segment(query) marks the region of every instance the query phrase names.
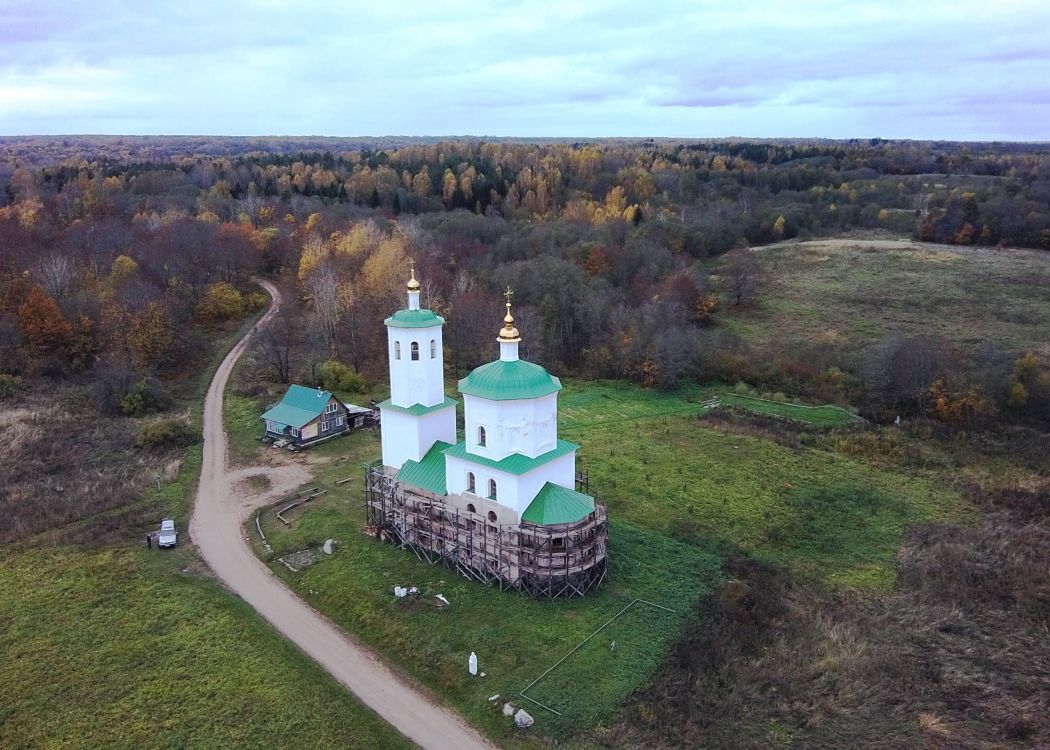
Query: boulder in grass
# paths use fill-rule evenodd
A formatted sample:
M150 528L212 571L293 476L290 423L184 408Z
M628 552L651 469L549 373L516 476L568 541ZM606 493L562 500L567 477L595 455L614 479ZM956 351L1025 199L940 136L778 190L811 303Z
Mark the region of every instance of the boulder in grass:
M523 709L519 709L514 716L514 721L517 728L522 729L531 727L534 723L534 718Z

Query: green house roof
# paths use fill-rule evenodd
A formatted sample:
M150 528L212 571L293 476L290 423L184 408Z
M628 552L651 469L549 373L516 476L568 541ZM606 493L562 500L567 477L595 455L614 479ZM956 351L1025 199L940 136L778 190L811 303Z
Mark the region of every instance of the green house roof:
M467 377L459 381L459 389L461 393L493 400L506 400L538 398L559 391L562 387L558 378L549 374L542 366L522 360L505 361L497 360L474 369Z
M300 428L319 416L332 397L330 392L292 384L281 401L263 414L262 419L276 422L285 426Z
M481 465L497 469L511 474L522 475L559 457L578 450L579 445L559 439L554 449L535 458L531 458L521 454L512 454L498 461L473 454L468 452L464 441L445 449L445 454Z
M441 495L447 495L444 450L452 446L447 443L437 440L419 462L409 460L404 463L397 476L397 481L406 484Z
M405 407L393 404L390 398L376 405L381 409L391 409L403 412L413 416L422 416L429 413L438 411L457 404L457 401L446 396L441 404L430 406L424 406L420 404L415 404L409 407Z
M594 501L593 497L547 482L523 513L521 520L538 525L549 525L573 523L579 521L594 511Z
M425 328L443 325L445 320L430 310L426 309L415 310L403 309L396 312L384 321L387 326L401 328Z

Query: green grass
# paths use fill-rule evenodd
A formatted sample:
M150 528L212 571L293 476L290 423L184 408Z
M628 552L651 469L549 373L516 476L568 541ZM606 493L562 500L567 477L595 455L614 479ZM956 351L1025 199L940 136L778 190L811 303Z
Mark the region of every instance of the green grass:
M687 388L668 395L617 383L570 383L561 395L560 434L583 445L580 464L611 509L610 575L601 591L582 600L546 602L483 587L447 569L422 564L411 554L374 541L362 535L361 465L379 455L378 431L367 430L315 447L309 453L316 484L330 491L307 507L291 530L264 512L261 523L274 549L270 565L312 604L388 656L442 696L500 742L516 742L498 708L520 690L636 597L671 606L674 615L646 607L635 607L529 691L529 696L565 714L562 718L525 705L540 720L535 733L576 744L590 742L586 729L610 721L625 697L644 686L692 613L696 600L718 580L718 554L737 552L761 556L833 584L883 589L893 581L894 555L905 528L926 518L960 516L966 511L958 495L926 479L907 475L816 448L792 449L761 438L715 431L698 420L699 403L717 389ZM303 548L320 546L329 536L338 540L337 554L300 573L291 573L273 558ZM430 603L441 592L453 602L447 609L393 599L394 585L416 585ZM477 651L487 678L471 681L465 672L469 651ZM490 704L486 697L499 693L502 699Z
M363 536L359 487L332 495L308 509L291 531L264 515L264 528L276 555L318 545L330 536L339 541L335 555L300 573L292 573L277 562L271 566L317 608L383 652L502 743L521 744L500 709L508 699L537 717L537 733L565 738L612 718L621 702L654 675L665 652L692 613L692 606L718 576L718 558L704 550L616 521L610 531L610 581L595 594L581 600L539 601L478 584L447 568L423 565L412 554ZM564 714L560 718L520 699L517 693L637 596L675 609L673 613L637 606L530 691L530 696ZM394 585L416 585L423 593L422 600L396 600L391 593ZM469 652L476 651L486 678L470 679L466 669ZM438 592L452 603L443 609L432 605ZM486 700L495 693L503 696L496 702Z
M759 414L771 416L821 427L844 427L857 424L860 420L856 415L840 407L832 405L809 406L763 399L731 393L725 393L720 396L721 403L727 406L739 408Z
M0 664L0 747L98 748L169 747L190 748L405 747L409 746L382 721L356 704L346 691L292 647L241 603L212 583L176 569L191 555L163 555L135 549L108 548L90 552L67 549L27 550L0 554Z
M629 406L629 386L592 384L565 389L560 414L560 435L581 444L580 467L588 473L592 487L609 504L610 516L682 540L725 551L743 551L783 563L799 571L846 585L886 587L893 581L895 552L904 529L926 518L960 517L966 511L958 495L930 479L908 475L819 448L792 449L767 439L712 429L697 419L699 393L660 394L633 389L640 397ZM829 526L809 544L799 547L783 537L796 512L790 501L793 492L827 488L844 494L874 491L896 501L873 508L858 544L843 548L834 541L839 530Z
M717 315L720 325L766 351L786 353L815 344L858 349L890 334L941 336L971 352L987 341L1013 350L1046 347L1050 342L1050 254L1033 251L996 251L990 248L921 246L905 249L880 249L860 239L774 245L754 253L770 283L759 296L756 309L738 312L727 309ZM717 273L720 261L712 269Z

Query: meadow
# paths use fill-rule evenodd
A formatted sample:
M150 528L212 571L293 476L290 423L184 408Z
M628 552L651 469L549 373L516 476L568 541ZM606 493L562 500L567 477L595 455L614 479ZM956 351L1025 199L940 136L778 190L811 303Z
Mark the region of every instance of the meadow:
M808 242L787 242L757 249L755 253L766 285L754 308L743 314L728 313L719 319L722 326L765 352L785 353L822 345L854 352L892 333L937 335L970 353L987 343L1015 350L1034 348L1045 352L1050 343L1050 275L1045 251L979 248L874 240L827 239ZM715 262L713 273L722 267Z
M481 586L446 568L425 566L411 554L363 535L362 465L379 455L378 432L366 429L298 455L313 469L316 485L329 493L290 514L290 528L264 510L259 521L274 551L257 550L308 601L444 697L501 743L529 745L534 741L514 732L498 710L507 699L536 715L535 734L575 746L593 746L627 700L654 680L672 646L695 620L697 604L723 583L721 560L729 555L767 559L829 586L884 591L894 580L894 554L907 527L924 520L965 517L968 506L957 494L928 479L908 475L834 452L829 443L800 450L707 424L699 404L714 391L695 387L664 394L618 383L568 381L560 399L560 435L582 444L580 466L610 511L610 574L598 594L583 599L548 603ZM528 696L561 713L561 717L520 699L517 692L637 597L674 609L674 613L636 605L529 691ZM226 414L232 443L256 452L274 449L250 445L259 429L248 398L235 396ZM328 537L337 540L337 554L297 573L276 559L299 549L319 547ZM472 681L465 672L466 657L476 650L487 677ZM391 593L395 584L420 588L421 599L396 600ZM451 600L448 607L435 606L438 592Z

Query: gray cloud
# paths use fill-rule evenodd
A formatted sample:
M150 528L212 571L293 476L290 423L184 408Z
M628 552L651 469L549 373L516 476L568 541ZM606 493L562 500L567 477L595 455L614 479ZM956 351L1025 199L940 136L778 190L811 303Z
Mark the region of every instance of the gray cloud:
M754 136L794 135L1050 139L1045 109L1050 71L1050 6L1027 0L997 2L887 1L875 6L819 0L752 1L743 6L705 2L558 2L357 4L283 0L212 2L17 0L0 8L0 133L68 132L408 134Z

